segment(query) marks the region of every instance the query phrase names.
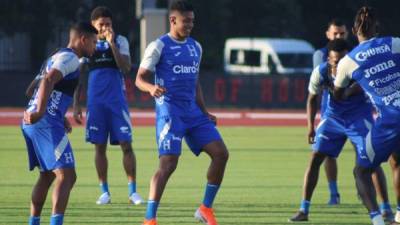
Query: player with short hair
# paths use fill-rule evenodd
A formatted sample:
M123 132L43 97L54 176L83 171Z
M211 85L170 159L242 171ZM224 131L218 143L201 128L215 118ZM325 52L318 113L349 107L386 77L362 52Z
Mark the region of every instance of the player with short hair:
M42 72L43 76L31 99L25 112L22 127L22 132L26 142L29 159L30 170L37 166L40 170L40 176L32 192L31 211L31 215L29 221L29 225L39 225L41 212L50 186L55 180L55 184L52 195L53 204L52 209L52 215L50 221L50 225L59 225L63 224L63 220L70 193L76 179L75 166L75 161L71 146L69 142L64 124L64 117L68 108L72 102L74 90L78 82L79 72L79 58L91 56L95 50L97 30L88 23L78 23L71 27L69 37L69 42L67 48L60 49L47 60Z
M336 69L340 59L346 55L349 49L347 42L341 38L328 42L328 61L320 65L313 70L310 80L309 87L309 94L307 102L307 111L309 132L308 141L312 146L313 151L309 165L306 170L304 179L303 196L299 212L289 219L291 222L308 221L308 215L311 202L311 198L318 181L319 171L320 166L327 156L337 158L341 151L348 137L356 149L356 153L364 151L362 141L368 132L370 126L373 121L371 104L367 102L367 98L356 83L346 90L348 99L344 101L338 101L329 96L325 113L315 132L314 124L317 108L318 95L320 95L324 89L331 93L336 73Z
M387 188L387 184L385 174L382 168L380 166L373 174L373 181L376 188L379 196L382 202L380 208L382 214L386 220L392 220L394 215L390 205ZM340 196L337 183L337 176L338 172L337 165L337 160L333 157L327 156L325 160L325 170L328 181L328 185L330 193L330 197L327 205L335 205L340 204ZM346 40L348 37L348 31L346 26L344 22L339 19L335 18L328 23L326 34L326 38L331 41L337 39L341 39ZM322 63L327 61L328 55L327 45L314 53L313 60L314 64L314 68L318 66ZM329 96L329 91L326 89L322 91L321 98L321 103L320 114L322 119L324 117L324 113L327 107L327 103Z
M162 36L147 47L136 78L136 86L141 90L149 93L155 98L156 106L156 135L159 154L159 167L151 180L149 198L144 225L157 225L156 217L157 209L168 180L176 168L181 152L183 138L193 153L197 156L202 152L207 153L212 160L207 175L207 183L203 202L195 213L195 218L208 225L217 225L212 206L215 197L222 181L228 157L228 151L220 135L215 126L216 117L210 114L206 109L198 77L202 54L202 49L199 43L190 37L194 21L194 8L189 2L182 0L176 0L171 3L169 12L170 32ZM155 85L147 80L154 72L155 76Z
M337 76L334 83L335 87L334 92L335 96L339 99L343 98L346 89L352 80L357 82L368 96L375 107L378 116L368 134L361 144L363 145L362 151L358 154L356 166L354 170L358 192L369 212L372 224L377 225L383 225L384 221L380 213L376 199L376 192L372 183L371 174L380 164L388 159L391 154L393 161L392 165L397 203L396 222L400 222L400 180L400 160L399 156L400 132L400 66L400 38L388 37L377 37L378 31L378 18L373 8L364 6L360 8L356 15L353 28L353 34L356 35L360 44L344 57L338 65Z
M128 198L131 203L136 204L141 204L142 199L136 191L136 159L131 145L132 139L132 128L129 109L126 98L123 74L128 74L131 68L129 46L127 39L120 35L116 35L113 30L112 23L112 12L106 7L101 6L94 8L91 14L91 21L93 26L97 29L99 39L96 46L96 51L82 67L82 71L81 82L85 71L89 72L87 96L87 108L86 141L95 145L95 163L98 176L100 182L101 194L96 203L100 205L111 203L111 195L109 190L107 173L108 171L108 162L106 154L108 138L111 145L120 145L123 153L123 164L128 180ZM74 118L78 123L82 123L82 112L79 105L79 96L83 83L82 81L75 92L74 113Z
M336 158L327 156L325 160L325 170L328 181L328 185L330 193L330 197L327 205L335 205L340 204L340 196L337 184L337 177L338 171ZM326 37L330 42L336 39L341 39L346 40L348 36L348 31L346 26L344 22L339 19L335 18L328 23L326 33L325 31ZM327 46L322 47L314 52L313 57L313 68L315 68L321 64L327 61L328 57L328 50ZM329 95L329 91L325 89L321 94L321 103L320 114L322 118L326 109Z

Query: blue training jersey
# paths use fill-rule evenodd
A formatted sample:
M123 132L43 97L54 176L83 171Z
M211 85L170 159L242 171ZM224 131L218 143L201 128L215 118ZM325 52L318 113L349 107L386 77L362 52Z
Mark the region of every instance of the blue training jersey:
M383 37L381 38L375 38L362 42L345 57L340 61L338 68L338 77L335 82L335 86L340 87L346 87L351 80L357 81L370 98L377 111L380 122L389 123L400 123L400 46L400 39L391 37Z
M102 40L98 39L96 46L96 52L88 59L89 72L88 89L87 93L88 99L88 104L118 102L122 102L126 101L125 88L123 75L117 65L111 48L109 44L106 40ZM118 35L115 40L116 45L122 55L129 56L129 45L127 40L125 37Z
M46 110L44 115L37 124L47 126L63 124L64 118L69 106L72 104L74 91L79 79L79 60L77 55L70 48L64 48L59 50L53 55L47 59L40 74L47 74L51 69L55 69L61 72L63 76L63 79L56 83L47 103ZM37 110L38 92L39 84L28 104L26 111L33 112Z
M202 49L199 43L192 38L188 38L183 42L175 40L168 34L162 36L157 40L151 43L147 48L140 66L155 73L155 83L162 87L166 88L166 93L161 97L156 99L157 115L173 114L195 116L200 114L201 112L196 102L196 87L199 73L199 69L202 53Z
M326 117L332 117L339 118L345 120L353 120L362 116L372 115L372 107L368 100L367 96L363 93L351 96L347 100L339 101L335 100L329 92L329 88L333 87L334 78L330 75L329 70L329 65L326 61L314 69L310 79L309 88L309 93L316 95L321 93L328 93L326 100L326 109L323 116Z

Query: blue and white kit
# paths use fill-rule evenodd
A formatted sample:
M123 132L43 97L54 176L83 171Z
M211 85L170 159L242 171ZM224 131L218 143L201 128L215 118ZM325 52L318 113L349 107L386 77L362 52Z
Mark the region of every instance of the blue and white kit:
M157 85L166 88L166 93L162 96L155 99L156 105L156 135L159 152L159 155L180 155L181 151L182 139L184 138L191 150L195 155L199 155L204 146L214 141L222 140L221 137L214 124L205 113L203 113L197 104L196 99L196 90L202 53L202 49L199 43L192 38L188 38L184 41L178 41L173 39L168 33L150 44L146 50L142 61L139 67L155 72L155 81Z
M322 117L317 129L315 139L316 143L312 147L314 151L320 152L331 157L338 157L348 137L356 149L357 155L361 155L365 154L365 148L363 144L363 141L373 123L372 112L372 107L364 93L361 93L350 97L346 100L342 101L337 101L329 94L327 96L327 101L326 110L324 116ZM327 62L325 62L316 67L312 73L309 85L309 93L315 95L320 94L324 91L329 92L328 89L333 87L334 78L329 73L329 67Z
M70 48L65 48L59 50L46 61L46 66L41 69L46 70L42 74L48 73L52 69L58 70L63 75L63 79L56 83L47 104L46 111L42 118L37 122L31 125L25 124L21 125L23 134L27 147L29 159L29 167L31 171L37 166L43 171L49 171L61 168L74 168L75 164L74 156L64 126L64 117L68 108L71 104L73 99L73 94L79 78L79 60L76 54ZM26 111L31 112L35 112L37 108L38 95L37 88L29 103Z
M391 37L384 37L380 38L375 38L362 42L339 62L337 77L335 81L335 86L340 87L345 87L349 84L351 80L355 80L363 89L369 97L377 112L378 116L370 131L364 140L364 145L366 149L366 153L359 158L357 162L360 166L367 167L376 167L382 162L386 161L393 151L400 152L399 146L400 142L400 43L400 39Z
M96 46L96 50L92 57L88 60L89 71L89 75L87 97L87 112L86 135L86 141L96 144L105 144L109 140L112 145L116 145L122 142L132 142L132 128L129 110L126 98L123 75L118 67L109 44L106 40L98 40ZM115 40L117 46L121 55L130 57L128 40L119 34Z

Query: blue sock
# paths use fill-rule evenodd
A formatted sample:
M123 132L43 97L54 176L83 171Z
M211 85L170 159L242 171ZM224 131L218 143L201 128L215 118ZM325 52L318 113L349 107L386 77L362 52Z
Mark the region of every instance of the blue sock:
M382 202L380 205L380 211L382 212L386 211L387 212L392 212L391 206L390 206L389 202Z
M130 196L134 193L136 193L136 182L134 181L130 182L128 184L128 189L129 193L128 193L129 195L127 196Z
M108 183L106 182L104 183L100 183L100 186L102 193L111 193L109 192Z
M220 185L207 184L203 201L203 203L207 208L211 208L216 195L219 189Z
M157 211L159 203L159 202L154 201L150 200L149 199L147 206L147 208L145 218L148 220L156 218Z
M308 214L309 212L310 205L311 203L310 201L302 200L301 202L300 211L305 212L303 213Z
M335 196L339 195L338 189L337 186L337 182L335 181L329 181L329 188L331 196Z
M379 211L373 211L369 213L371 220L375 217L379 215L381 215Z
M30 216L29 221L29 225L40 225L40 217Z
M64 215L62 214L54 214L53 216L52 214L50 221L50 225L62 225L63 223Z

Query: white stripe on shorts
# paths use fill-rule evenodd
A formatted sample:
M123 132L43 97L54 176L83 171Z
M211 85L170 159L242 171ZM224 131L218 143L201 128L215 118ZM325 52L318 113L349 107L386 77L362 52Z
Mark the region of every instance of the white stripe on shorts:
M68 138L67 135L64 135L57 147L56 147L55 151L55 155L57 162L62 155L64 151L67 146L68 142Z

